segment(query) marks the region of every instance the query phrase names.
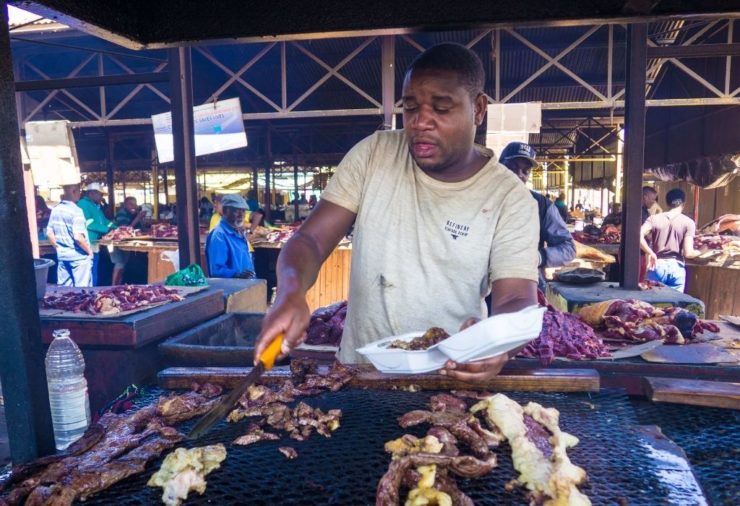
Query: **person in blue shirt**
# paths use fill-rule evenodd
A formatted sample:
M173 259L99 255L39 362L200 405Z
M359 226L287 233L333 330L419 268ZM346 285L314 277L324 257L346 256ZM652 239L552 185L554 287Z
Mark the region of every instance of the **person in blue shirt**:
M573 260L576 256L575 244L558 207L548 199L537 192L530 190L532 197L537 201L540 221L540 237L538 246L540 274L539 288L544 290L545 282L542 270L546 267L562 266ZM523 183L527 182L533 167L537 166L536 152L530 145L520 142L511 142L502 151L499 161L515 174Z
M238 278L249 279L255 277L255 271L248 244L244 227L245 211L249 209L246 202L240 195L225 195L222 199L223 216L219 224L209 234L206 241L206 255L210 277L223 278Z

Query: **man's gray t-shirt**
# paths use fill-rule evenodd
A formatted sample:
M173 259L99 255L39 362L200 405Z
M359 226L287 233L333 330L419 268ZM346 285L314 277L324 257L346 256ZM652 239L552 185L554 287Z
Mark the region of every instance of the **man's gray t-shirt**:
M511 172L495 161L490 150L479 148L490 160L483 168L467 180L451 183L435 180L419 169L410 154L403 130L377 132L359 143L344 157L321 198L357 214L354 232L349 305L339 357L342 362L364 362L356 349L381 338L438 326L453 334L468 317L483 317L487 315L483 302L493 281L505 278L518 278L537 281L539 223L536 204L525 187Z

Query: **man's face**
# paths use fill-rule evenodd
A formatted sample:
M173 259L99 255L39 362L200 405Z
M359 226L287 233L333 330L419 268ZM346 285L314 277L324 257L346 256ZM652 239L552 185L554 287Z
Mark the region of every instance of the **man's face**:
M657 193L647 192L643 194L643 203L644 207L648 209L652 207L655 203L657 199Z
M88 190L87 194L90 199L97 204L101 204L103 194L99 191L95 190Z
M219 200L215 200L213 204L214 205L214 209L218 214L223 215L223 209L222 202Z
M228 206L223 207L223 216L226 220L231 226L237 228L242 226L244 221L245 213L245 209L239 209Z
M410 153L417 165L427 173L441 173L459 163L465 163L473 145L476 126L481 124L486 111L485 98L482 94L473 98L456 73L448 71L423 70L408 72L404 81L402 95L404 128Z
M522 182L526 184L529 178L531 172L532 166L531 162L524 158L517 157L509 160L505 164Z
M134 199L129 199L124 202L124 207L129 214L134 214L137 210L138 204L137 206L137 201Z

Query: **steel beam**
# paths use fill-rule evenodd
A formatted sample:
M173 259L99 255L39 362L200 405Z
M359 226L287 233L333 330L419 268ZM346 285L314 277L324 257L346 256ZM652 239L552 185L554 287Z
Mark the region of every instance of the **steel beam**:
M740 56L740 43L717 43L715 44L703 44L684 46L659 46L647 48L647 58L703 58L731 56Z
M395 99L395 37L386 36L381 39L381 53L382 95L383 115L384 119L383 128L387 130L395 128L393 118Z
M55 451L44 364L44 357L35 287L35 279L25 196L22 164L19 146L19 130L16 108L6 3L0 4L0 107L0 204L0 257L3 263L0 278L0 319L3 323L3 335L0 341L0 381L3 386L4 404L12 462L17 465Z
M169 82L169 76L167 72L155 72L151 73L146 73L96 76L71 78L32 80L20 81L15 83L16 91L22 92L29 91L64 89L118 85L124 85L146 83L165 82Z
M181 47L169 50L170 83L172 111L172 130L174 149L174 161L176 177L176 192L179 253L181 267L200 263L200 235L198 217L197 186L196 164L194 138L192 74L191 48Z
M628 26L627 49L625 127L625 146L624 205L622 209L622 238L620 250L622 265L620 277L620 286L627 289L637 289L639 282L640 258L641 198L642 177L644 162L646 107L645 91L646 87L646 72L647 60L646 55L647 27L646 23L636 23Z

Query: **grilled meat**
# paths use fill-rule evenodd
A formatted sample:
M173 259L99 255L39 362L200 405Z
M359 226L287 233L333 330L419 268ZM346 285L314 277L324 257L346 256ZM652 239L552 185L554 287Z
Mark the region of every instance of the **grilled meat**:
M461 399L452 395L443 393L431 397L430 401L431 411L436 412L448 412L465 413L467 410L466 402Z
M287 459L291 460L295 459L299 456L298 455L297 451L293 448L288 446L283 446L278 448L279 452L283 454Z
M438 327L432 327L426 331L423 335L415 338L409 341L397 340L392 341L387 347L392 348L413 351L425 350L437 344L450 336L445 330Z
M280 439L279 435L273 433L265 432L257 423L251 423L248 427L247 433L244 435L239 437L233 441L233 444L245 446L257 443L263 441L275 441Z

